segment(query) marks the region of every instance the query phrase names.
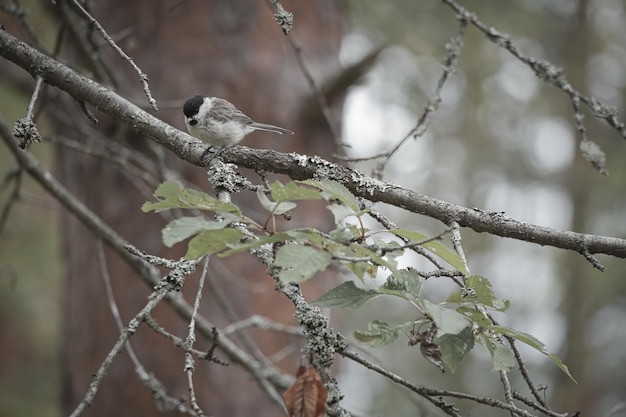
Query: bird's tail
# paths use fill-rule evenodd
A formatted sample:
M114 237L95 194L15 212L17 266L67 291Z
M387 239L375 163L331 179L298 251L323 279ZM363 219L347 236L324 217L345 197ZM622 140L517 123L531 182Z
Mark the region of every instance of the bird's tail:
M277 126L255 122L250 125L252 127L258 130L261 130L268 131L280 134L293 134L295 133L291 131Z

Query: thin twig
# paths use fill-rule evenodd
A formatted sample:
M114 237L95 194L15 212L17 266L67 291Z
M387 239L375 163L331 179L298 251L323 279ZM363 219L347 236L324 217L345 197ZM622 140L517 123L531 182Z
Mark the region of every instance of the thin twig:
M459 223L455 221L451 221L448 225L451 230L451 241L454 249L457 254L463 263L465 269L468 274L471 274L468 262L464 250L462 246L462 240Z
M162 336L171 341L173 345L183 350L187 349L185 345L186 341L183 339L174 335L163 328L152 315L148 315L144 320L147 325L158 334L162 335ZM207 353L203 351L192 348L188 350L195 355L198 359L206 359ZM228 363L221 361L218 362L212 359L212 361L224 366L228 366Z
M577 130L581 135L581 141L586 139L586 131L582 123L579 101L585 103L592 112L596 118L604 119L608 125L614 129L622 138L626 139L626 125L617 116L617 109L601 102L590 96L583 95L570 84L565 75L563 69L543 59L538 59L525 54L516 46L507 34L501 33L479 20L477 16L461 6L454 0L442 0L443 3L451 7L457 14L458 19L470 23L484 34L488 40L503 48L520 61L529 67L535 74L537 78L560 89L568 95L574 108L574 116ZM595 165L592 160L593 166L602 172L606 172L603 168Z
M342 142L338 127L329 106L326 98L317 85L304 59L302 49L293 36L293 34L286 36L293 51L299 66L308 83L310 88L320 105L320 109L329 128L334 141L337 146L341 146Z
M31 97L27 110L27 118L31 120L33 119L34 108L42 88L43 82L43 78L41 77L36 77L36 82L34 90Z
M169 396L166 391L163 384L152 374L148 372L139 360L132 347L130 341L125 344L125 348L135 368L134 368L139 378L152 392L155 399L159 404L159 409L171 411L175 410L184 414L195 415L194 411L190 409L179 399ZM100 265L101 276L103 280L110 309L120 333L124 332L124 327L118 307L115 300L110 277L107 266L102 240L97 238L96 242L98 257Z
M529 388L533 396L538 403L545 408L549 409L544 399L540 394L538 389L533 382L530 376L524 360L522 358L516 343L515 339L507 335L503 335L508 342L513 352L520 371L524 380Z
M152 96L148 83L148 77L135 63L132 58L127 55L114 41L107 33L97 20L88 13L77 0L73 0L73 3L76 7L90 23L92 25L99 31L104 39L122 58L128 62L137 73L149 103L154 110L158 111L156 101Z
M193 269L189 267L190 261L179 262L163 281L164 285L152 293L147 304L142 309L129 323L123 330L120 336L94 376L83 399L69 417L75 417L79 416L91 405L96 394L103 379L113 362L132 335L134 335L140 324L144 319L167 295L171 291L176 289L176 284L185 278Z
M2 235L10 215L11 210L20 199L21 188L22 184L22 175L23 171L20 166L10 172L5 176L2 188L7 185L11 182L14 184L13 189L4 206L0 215L0 236Z
M433 115L438 109L441 102L441 92L448 79L454 74L463 46L463 39L468 22L461 19L459 30L456 36L450 40L446 46L448 53L444 61L442 73L437 83L435 90L430 96L422 114L413 128L390 150L373 156L362 158L345 158L344 160L351 162L358 162L381 158L386 158L375 170L380 173L392 156L411 138L415 139L424 135L428 128Z
M301 327L287 325L255 314L246 319L231 324L223 329L224 334L231 334L250 327L256 327L264 330L268 330L292 336L302 337L303 335Z
M8 126L0 115L0 136L5 142L22 168L47 191L79 221L96 236L100 238L126 262L151 287L159 287L163 286L158 269L151 265L175 268L176 262L146 254L129 244L58 182L51 173L44 169L37 159L28 152L21 151L11 133ZM245 369L257 382L262 389L278 404L282 404L283 400L275 387L287 388L293 381L293 377L276 368L257 361L226 337L222 336L217 342L218 348L226 355L229 360ZM190 319L192 315L192 308L179 293L173 292L168 294L166 298L172 308L184 319ZM212 339L214 325L204 317L198 316L196 322L197 330L207 338ZM4 33L0 31L0 39Z
M492 398L481 397L469 394L445 390L440 390L417 386L407 381L403 378L371 362L348 350L341 350L337 352L343 356L363 365L367 368L384 376L396 383L403 386L425 398L443 411L452 416L460 416L456 407L443 401L442 397L449 397L473 401L477 403L499 408L516 413L524 417L534 417L534 415L522 409Z
M185 344L186 349L184 370L187 375L188 388L190 395L190 400L193 410L200 416L204 416L204 412L198 405L193 382L193 372L195 368L195 362L192 355L191 350L196 339L195 336L195 326L203 291L204 283L208 274L209 256L206 256L203 265L203 269L200 277L195 299L192 316L188 328L188 335Z
M513 397L511 385L506 370L500 370L499 373L500 379L504 388L504 395L507 403L513 407L515 407L515 403ZM518 413L511 411L512 417L514 417Z
M27 110L27 116L18 120L15 124L13 133L14 137L18 139L20 148L25 149L33 143L42 141L41 135L39 133L33 117L34 109L43 85L43 78L37 74L36 78L36 82Z

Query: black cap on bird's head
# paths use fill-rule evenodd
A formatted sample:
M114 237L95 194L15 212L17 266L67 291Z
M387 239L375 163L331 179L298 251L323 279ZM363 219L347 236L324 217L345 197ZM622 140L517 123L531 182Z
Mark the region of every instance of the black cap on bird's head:
M183 108L183 112L186 117L191 117L197 114L201 105L203 104L204 100L204 96L198 95L194 95L188 99L184 104Z

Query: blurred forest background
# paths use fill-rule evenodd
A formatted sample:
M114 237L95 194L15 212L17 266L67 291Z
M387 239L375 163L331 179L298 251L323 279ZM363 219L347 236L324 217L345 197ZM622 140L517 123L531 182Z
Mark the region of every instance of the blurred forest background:
M457 72L444 88L441 105L424 137L409 141L385 169L384 180L457 204L492 211L501 211L518 220L559 229L619 237L626 237L626 165L626 142L614 131L585 111L588 134L606 153L609 176L600 175L580 156L570 100L562 91L544 84L524 65L470 26L466 34ZM523 348L534 381L548 386L544 394L555 411L571 413L580 410L583 416L626 416L626 263L621 259L599 256L607 271L597 271L579 254L468 232L463 237L471 271L491 279L497 295L512 301L509 311L496 317L504 324L536 336L563 359L578 383L574 384L543 356ZM24 177L26 191L18 207L12 210L0 238L0 351L5 360L0 361L0 416L59 416L61 316L64 267L60 248L58 203ZM366 157L389 149L414 126L440 76L447 43L459 29L453 10L440 1L391 1L355 0L341 2L344 33L339 58L343 66L355 62L375 47L386 46L364 81L350 90L343 110L343 137L351 146L347 151L351 157ZM620 0L508 0L459 1L487 24L506 34L526 55L547 60L563 68L574 88L616 108L623 121L626 78L626 3ZM367 349L369 356L416 384L498 397L502 389L497 374L491 372L489 354L477 347L454 374L442 374L402 341L381 349ZM438 415L389 381L351 363L340 364L339 378L346 396L344 405L358 415ZM373 318L402 322L408 315L388 299L378 299L356 311L336 311L344 335L365 327ZM10 124L24 115L29 98L0 76L0 112ZM28 18L51 48L57 22L37 1L20 1L30 12ZM0 174L4 179L16 165L0 143ZM427 234L441 231L441 224L426 218L410 227ZM53 166L51 145L45 142L31 148L47 165ZM424 287L436 301L446 291L430 281ZM402 225L403 212L395 209L387 214ZM10 195L11 187L1 188L0 208ZM368 173L374 162L362 162L356 167ZM480 409L480 415L503 415L502 411ZM513 384L519 376L512 371Z

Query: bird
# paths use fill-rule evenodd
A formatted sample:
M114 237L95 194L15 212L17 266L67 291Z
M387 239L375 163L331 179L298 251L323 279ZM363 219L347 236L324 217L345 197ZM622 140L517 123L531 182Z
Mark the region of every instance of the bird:
M183 112L185 116L185 124L189 133L194 137L213 146L229 146L237 144L246 136L256 130L262 130L282 134L294 134L290 130L269 124L257 123L238 109L230 102L222 98L205 96L196 94L187 99L183 106Z

